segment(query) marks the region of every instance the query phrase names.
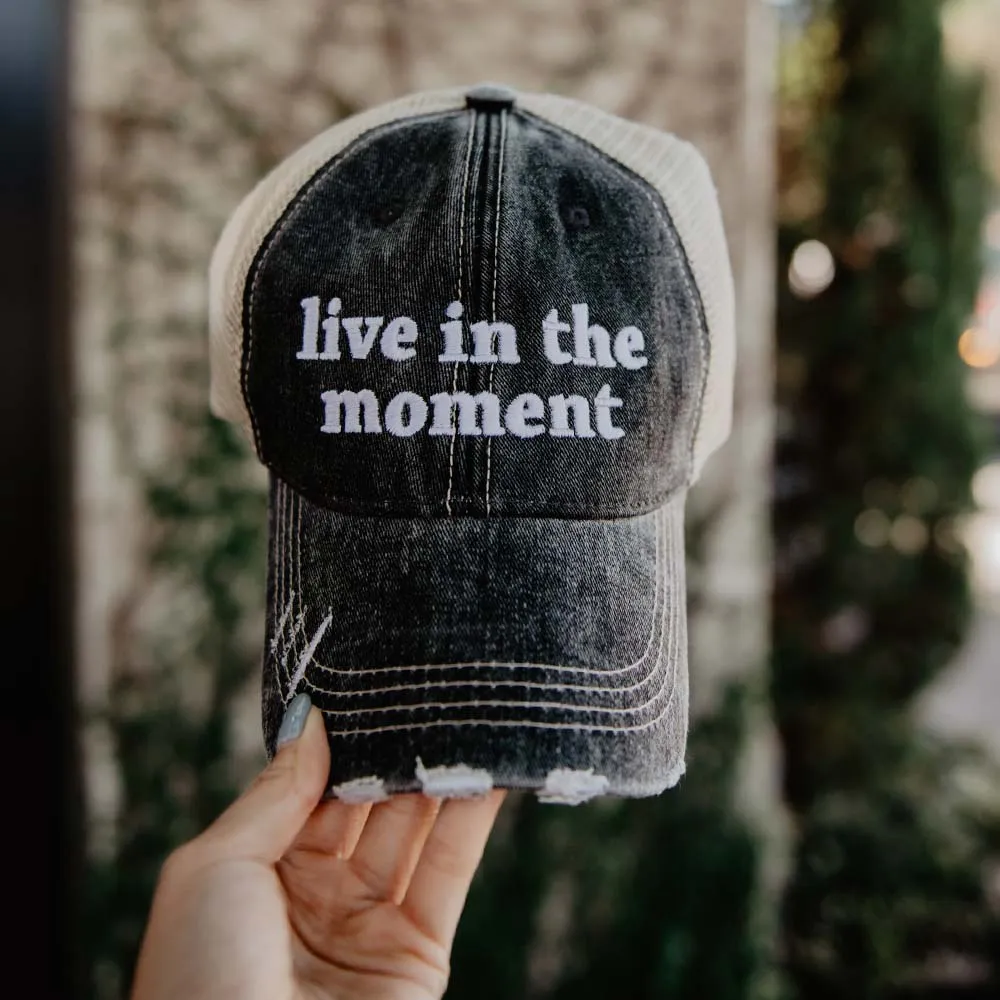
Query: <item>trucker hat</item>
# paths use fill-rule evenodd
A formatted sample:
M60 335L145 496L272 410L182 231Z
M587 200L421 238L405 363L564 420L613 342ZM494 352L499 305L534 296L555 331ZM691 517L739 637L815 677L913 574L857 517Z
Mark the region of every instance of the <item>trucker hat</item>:
M263 729L271 755L285 706L304 691L324 713L332 759L328 793L356 803L414 790L441 797L477 795L495 787L530 789L545 801L575 803L598 795L647 796L674 785L684 771L688 707L684 509L687 490L730 430L735 346L732 278L715 188L701 155L680 139L566 98L486 85L408 96L341 121L280 164L243 200L220 237L210 274L211 398L213 412L243 427L270 476L269 553L263 673Z

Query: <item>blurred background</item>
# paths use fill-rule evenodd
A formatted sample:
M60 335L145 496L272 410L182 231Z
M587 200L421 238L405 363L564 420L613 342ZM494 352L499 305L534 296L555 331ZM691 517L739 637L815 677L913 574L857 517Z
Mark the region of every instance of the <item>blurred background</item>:
M262 762L258 674L263 628L266 480L240 437L207 414L206 285L209 253L230 211L267 169L339 118L411 90L492 80L571 95L684 136L707 155L719 187L737 282L739 342L735 429L689 506L693 727L687 775L677 790L654 800L557 808L514 795L504 808L459 932L449 998L647 1000L1000 998L1000 0L282 0L80 0L71 6L13 1L0 16L0 108L6 119L0 229L13 234L1 258L8 323L2 436L9 550L27 568L4 582L5 634L27 647L4 681L4 744L25 738L23 704L40 689L54 693L44 722L61 735L49 778L18 785L21 802L59 824L59 836L11 834L12 851L50 875L45 901L24 911L54 928L48 955L61 996L124 1000L157 871L168 850L209 823Z

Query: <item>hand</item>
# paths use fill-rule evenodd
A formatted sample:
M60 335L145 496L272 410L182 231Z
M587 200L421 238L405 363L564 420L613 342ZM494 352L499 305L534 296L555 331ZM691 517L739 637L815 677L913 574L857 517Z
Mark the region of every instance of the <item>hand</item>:
M442 997L448 981L450 949L469 886L504 794L496 791L478 799L440 801L417 794L402 795L374 806L320 801L329 772L329 751L321 715L304 697L293 700L282 728L283 743L275 758L254 783L204 834L175 851L165 864L154 899L133 988L133 1000L428 1000Z

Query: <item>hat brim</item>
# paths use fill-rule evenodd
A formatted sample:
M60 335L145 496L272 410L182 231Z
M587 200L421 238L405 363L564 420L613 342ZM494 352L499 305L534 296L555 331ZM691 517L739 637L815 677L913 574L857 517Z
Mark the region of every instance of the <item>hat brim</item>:
M405 518L344 514L316 506L272 476L267 629L263 670L263 714L266 746L270 755L285 707L294 694L306 691L324 715L331 748L330 793L351 801L375 800L394 793L471 794L493 787L531 789L547 800L573 802L601 793L634 797L655 794L676 783L684 769L688 689L682 493L651 513L629 518L594 521L547 518Z

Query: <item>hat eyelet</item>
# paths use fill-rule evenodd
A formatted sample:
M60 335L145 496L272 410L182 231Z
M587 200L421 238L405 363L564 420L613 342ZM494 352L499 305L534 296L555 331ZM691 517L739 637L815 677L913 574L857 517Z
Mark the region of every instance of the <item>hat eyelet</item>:
M391 224L397 220L401 214L401 206L389 203L380 203L374 207L372 214L373 219L375 223L381 226L386 226Z
M582 231L590 228L591 222L590 214L586 207L582 205L571 205L564 211L564 219L567 229L574 231Z

